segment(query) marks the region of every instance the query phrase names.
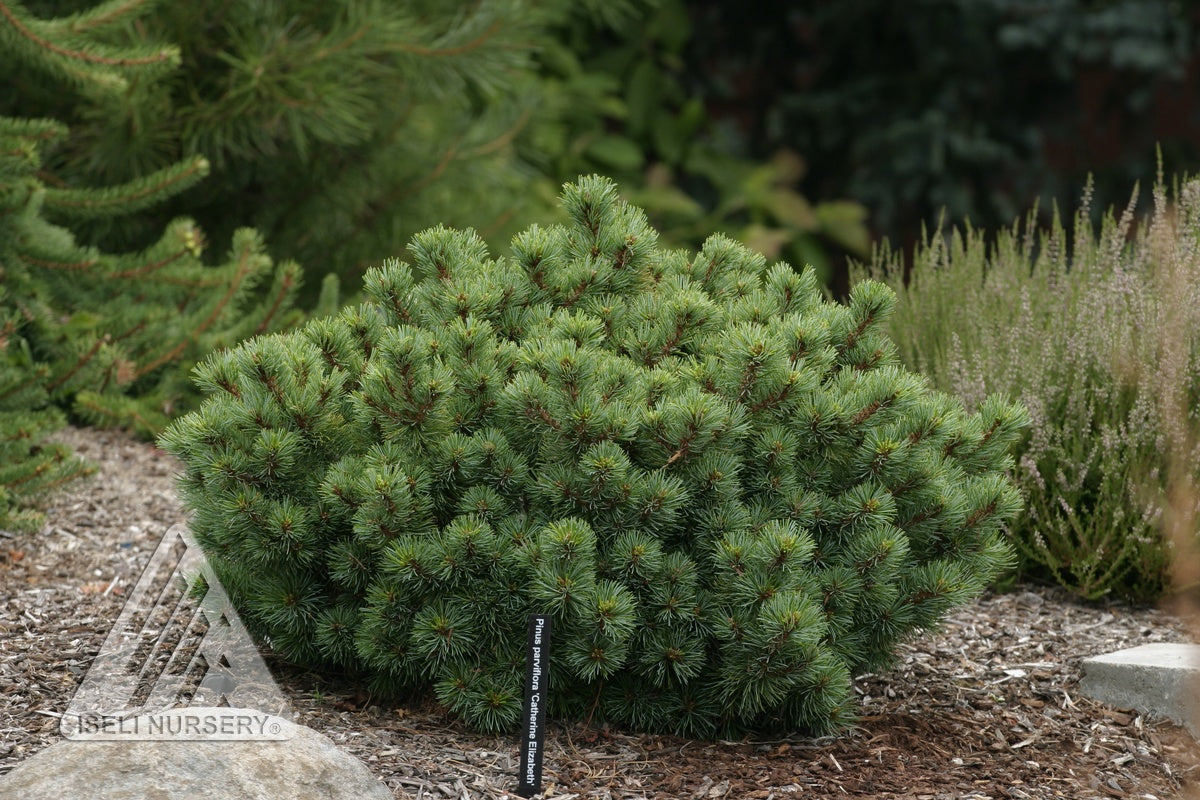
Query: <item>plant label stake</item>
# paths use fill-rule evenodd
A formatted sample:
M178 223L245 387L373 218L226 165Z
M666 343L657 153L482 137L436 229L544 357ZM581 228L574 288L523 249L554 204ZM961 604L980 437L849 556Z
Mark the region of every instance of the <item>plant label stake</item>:
M522 797L531 797L541 790L545 717L548 705L548 666L551 626L550 615L530 614L527 635L525 694L517 793Z

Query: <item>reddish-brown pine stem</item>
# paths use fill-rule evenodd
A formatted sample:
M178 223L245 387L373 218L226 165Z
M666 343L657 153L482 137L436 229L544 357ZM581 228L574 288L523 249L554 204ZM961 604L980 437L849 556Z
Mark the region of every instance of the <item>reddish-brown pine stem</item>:
M123 424L130 420L143 429L151 431L156 429L157 425L148 420L135 409L131 410L123 408L119 421ZM110 410L88 399L81 399L77 398L76 402L81 406L89 410L92 414L102 417L118 418Z
M762 367L762 363L756 360L752 360L743 374L739 384L737 397L739 401L743 401L749 393Z
M929 519L938 515L943 511L944 506L938 504L906 520L900 527L907 529L912 526L919 524Z
M25 254L20 254L21 259L30 265L42 267L48 269L78 271L83 271L93 267L99 262L96 260L86 260L74 262L54 262L36 258Z
M794 381L790 381L786 386L779 391L755 403L750 406L750 411L755 413L782 402L790 396L792 389L795 385Z
M982 435L980 443L976 450L976 452L986 444L999 428L1001 423L1000 419L996 419L986 432Z
M408 43L399 43L392 45L391 49L420 56L441 57L460 55L477 49L500 30L502 26L499 21L495 21L481 34L471 41L458 46L445 48L430 48Z
M327 48L323 48L314 53L312 59L314 61L319 61L348 47L353 44L367 34L370 29L370 25L364 25L337 44Z
M271 306L264 317L256 327L255 332L257 334L265 333L281 307L285 298L294 284L294 278L293 273L289 272L284 275L279 292L276 293Z
M966 520L964 525L969 528L973 527L980 521L992 515L996 509L996 501L992 502L972 513Z
M528 123L532 116L531 109L525 109L509 129L499 134L489 141L470 149L463 154L465 158L473 158L493 153L502 149L512 142ZM501 216L511 216L513 212L511 209Z
M670 355L682 340L683 335L686 330L685 322L690 322L690 318L685 316L677 318L673 332L668 339L659 350L657 357L652 359L647 359L647 365L652 366L662 359Z
M551 428L555 430L560 430L562 426L561 422L553 418L549 411L540 405L534 407L526 407L525 416L529 419L538 419Z
M245 279L250 270L251 252L246 248L241 254L237 272L229 283L229 287L219 303L202 323L180 342L140 369L135 377L139 378L176 358L192 343L209 328L213 325L230 302Z
M157 271L183 257L188 251L185 247L157 261L149 263L133 269L110 273L111 277L116 278L132 278L141 277Z
M116 206L123 206L130 202L135 202L162 191L187 179L199 172L204 172L205 164L204 158L195 158L188 168L161 182L148 186L133 194L118 194L107 200L101 202L91 199L92 195L76 194L81 199L72 201L62 197L55 197L53 201L55 206L67 208L87 208L92 209Z
M594 270L590 272L589 277L585 279L577 285L570 296L563 301L563 306L569 308L574 305L592 283L598 274Z
M874 314L868 314L853 331L848 334L844 343L839 349L839 353L844 353L854 346L858 339L872 323L874 320Z
M101 347L110 340L110 336L106 335L97 339L88 351L79 358L74 366L56 380L47 385L47 391L52 392L62 385L81 370L94 357Z
M113 8L108 14L95 16L84 21L76 20L69 26L73 32L79 32L97 28L101 28L145 5L141 0L131 0L123 5Z
M662 466L665 467L672 465L687 455L690 450L690 443L694 438L691 434L682 438L676 450Z
M883 400L874 401L860 411L851 421L851 425L860 425L876 413L881 409L893 403L896 399L896 395L894 393Z
M40 477L51 469L54 465L62 463L63 459L59 454L54 457L38 465L33 472L25 476L8 481L4 486L11 487L17 487L36 479ZM85 469L78 472L73 472L40 486L39 491L47 490L68 482L79 475L84 474L89 474L92 470Z

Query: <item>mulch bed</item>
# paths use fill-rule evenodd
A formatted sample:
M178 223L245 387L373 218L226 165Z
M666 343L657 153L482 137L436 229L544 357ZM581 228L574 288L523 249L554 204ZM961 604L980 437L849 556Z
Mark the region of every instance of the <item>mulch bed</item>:
M942 629L904 644L893 670L855 679L862 709L858 726L839 737L706 742L628 733L599 725L552 723L547 737L544 798L900 798L924 800L1003 798L1137 798L1200 797L1200 746L1179 727L1079 696L1080 659L1141 643L1189 640L1186 622L1162 610L1080 604L1054 589L1024 588L1012 593L987 596L950 616ZM98 476L53 500L45 529L37 536L0 533L0 775L59 738L57 717L68 703L164 531L184 518L172 485L177 463L154 447L119 433L71 429L60 437L101 467ZM447 718L435 705L379 706L351 687L270 662L300 721L324 733L359 757L400 798L499 798L515 789L516 737L480 736Z

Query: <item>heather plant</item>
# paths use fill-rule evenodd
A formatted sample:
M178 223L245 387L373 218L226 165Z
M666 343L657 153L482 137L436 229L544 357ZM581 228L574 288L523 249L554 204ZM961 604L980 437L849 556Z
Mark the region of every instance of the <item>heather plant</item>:
M1051 228L1035 229L1035 215L988 240L982 232L968 228L930 237L916 251L907 277L899 255L882 249L866 273L883 278L901 298L890 326L903 361L931 378L935 386L960 396L968 408L980 407L989 392L1004 392L1029 409L1032 423L1019 448L1015 475L1027 498L1027 509L1010 528L1026 576L1055 581L1087 599L1115 595L1150 601L1166 589L1177 537L1164 536L1160 524L1175 480L1195 481L1200 472L1200 454L1194 434L1200 414L1200 182L1186 181L1170 201L1160 179L1149 219L1137 221L1133 200L1119 217L1110 211L1097 231L1089 221L1090 185L1069 235L1056 214Z
M208 396L198 410L172 423L160 441L186 465L180 486L198 539L244 618L282 657L361 678L379 693L428 692L472 726L488 730L513 728L519 714L526 616L535 611L552 615L551 706L560 714L699 736L748 728L836 730L852 716L851 675L890 659L895 643L981 591L1011 557L1000 528L1020 504L1005 471L1024 410L992 397L974 415L899 365L883 328L896 298L885 285L869 280L854 287L847 306L824 301L812 268L798 272L715 235L695 254L660 249L642 211L622 202L608 180L591 176L564 188L567 224L518 233L508 257L493 258L475 233L431 228L410 243L413 266L395 261L368 273L365 303L290 333L259 337L209 359L195 373Z

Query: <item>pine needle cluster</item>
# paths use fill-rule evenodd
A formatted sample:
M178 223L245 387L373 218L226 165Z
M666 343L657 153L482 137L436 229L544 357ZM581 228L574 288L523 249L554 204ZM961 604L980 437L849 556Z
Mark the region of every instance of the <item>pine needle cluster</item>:
M7 290L0 284L0 530L33 531L41 526L45 516L36 508L36 502L48 492L91 471L90 465L72 456L65 446L47 441L45 437L66 422L61 412L49 406L45 384L48 374L46 367L33 361L27 347L17 336L22 321L19 315L7 302Z
M704 737L753 727L835 731L853 717L852 674L888 660L897 641L978 593L1011 559L1001 526L1021 505L1003 470L1026 416L1019 407L991 398L975 415L900 367L884 328L895 294L879 282L860 283L845 306L824 301L813 272L776 264L717 234L696 254L660 249L642 211L621 201L612 182L592 176L563 187L567 225L530 228L513 238L511 255L494 259L477 234L438 227L413 238L410 264L394 261L368 274L365 303L291 333L258 337L199 366L196 381L209 394L200 409L174 422L160 440L187 465L181 484L197 536L248 622L288 659L361 675L377 693L429 692L472 727L509 730L518 723L526 614L550 613L556 634L549 665L554 709L560 716L605 718L630 727Z

